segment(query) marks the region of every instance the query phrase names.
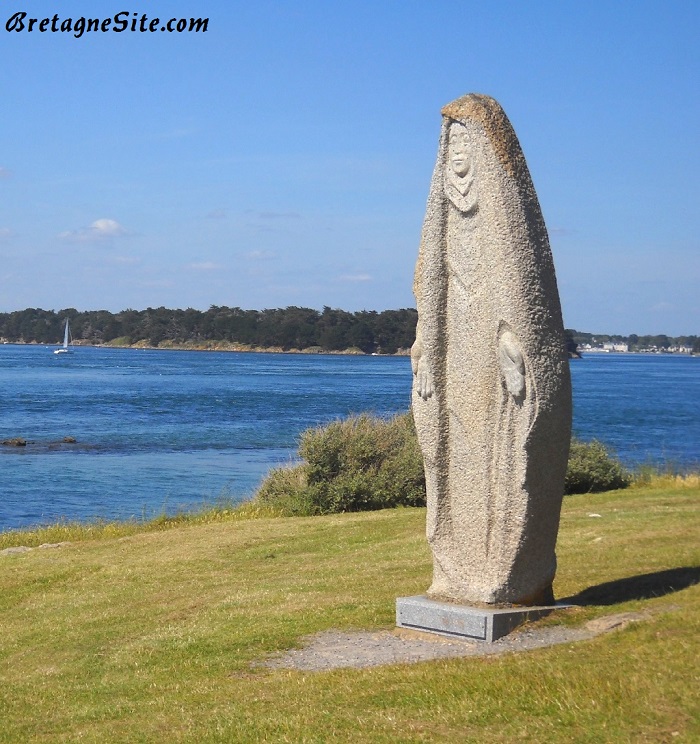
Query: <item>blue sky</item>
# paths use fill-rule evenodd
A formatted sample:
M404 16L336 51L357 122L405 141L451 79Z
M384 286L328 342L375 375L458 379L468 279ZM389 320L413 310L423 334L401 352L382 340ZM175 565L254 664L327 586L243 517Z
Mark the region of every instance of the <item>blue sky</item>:
M485 92L501 102L521 141L550 233L566 326L590 332L700 334L700 2L475 2L461 1L234 2L142 0L131 3L28 0L10 3L0 0L0 101L0 312L33 307L120 310L162 306L205 309L213 304L257 308L295 305L377 310L413 306L412 276L439 132L441 106L467 92ZM124 10L151 18L209 17L207 33L114 33L8 32L5 25L15 12L26 11L29 18L109 18Z

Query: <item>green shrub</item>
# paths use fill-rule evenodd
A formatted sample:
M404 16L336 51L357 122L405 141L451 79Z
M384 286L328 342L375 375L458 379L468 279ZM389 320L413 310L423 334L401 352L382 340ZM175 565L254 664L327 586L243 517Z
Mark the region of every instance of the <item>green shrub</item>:
M300 438L299 455L304 460L301 464L272 470L264 481L255 498L256 503L284 515L309 515L371 510L401 506L420 506L425 504L425 482L422 459L411 413L387 419L361 415L305 431ZM600 442L584 443L573 439L565 482L565 494L606 491L625 487L631 483L631 476Z
M612 456L601 442L594 440L587 442L581 442L573 438L571 444L564 489L565 494L571 494L608 491L627 487L632 481L631 475L616 458Z
M425 483L421 456L411 415L406 414L387 419L361 415L305 431L301 436L299 454L306 462L298 466L273 470L263 484L255 499L286 514L321 514L382 509L401 505L412 506L425 504Z
M263 482L255 497L254 501L257 505L269 507L280 514L286 516L303 516L318 513L314 508L310 498L307 476L307 464L302 464L276 468L272 469Z

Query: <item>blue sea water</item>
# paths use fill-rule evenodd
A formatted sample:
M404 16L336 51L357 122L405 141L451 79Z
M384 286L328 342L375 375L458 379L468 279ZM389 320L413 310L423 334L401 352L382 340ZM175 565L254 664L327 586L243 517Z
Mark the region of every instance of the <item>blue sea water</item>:
M252 494L269 467L292 459L299 434L306 428L354 413L369 411L382 415L406 411L410 401L411 370L406 357L269 354L120 349L81 347L67 355L53 355L51 347L2 345L0 349L0 440L20 436L30 441L26 447L0 447L0 530L65 520L145 518L214 503L223 496L241 500ZM670 462L682 469L696 468L700 460L700 358L675 356L609 354L572 361L575 433L583 439L597 438L613 447L626 464ZM74 437L77 443L61 443L63 437Z

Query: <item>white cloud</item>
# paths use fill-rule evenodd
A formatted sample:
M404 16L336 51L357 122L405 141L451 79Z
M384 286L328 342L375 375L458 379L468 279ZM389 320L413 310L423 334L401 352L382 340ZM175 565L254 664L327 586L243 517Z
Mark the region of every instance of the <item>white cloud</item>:
M84 243L99 242L128 235L127 230L115 220L107 218L101 218L92 222L89 227L71 231L66 231L60 234L60 238L69 242Z
M365 282L372 281L373 277L371 275L364 273L360 273L362 274L344 275L339 277L341 281L352 282Z
M123 227L115 220L103 218L105 219L99 219L92 223L90 229L101 236L107 236L112 237L118 235L122 235L126 233Z
M13 233L12 232L9 228L0 228L0 241L4 241L7 240L12 237Z
M10 178L11 172L7 169L1 166L0 167L0 179L6 178Z

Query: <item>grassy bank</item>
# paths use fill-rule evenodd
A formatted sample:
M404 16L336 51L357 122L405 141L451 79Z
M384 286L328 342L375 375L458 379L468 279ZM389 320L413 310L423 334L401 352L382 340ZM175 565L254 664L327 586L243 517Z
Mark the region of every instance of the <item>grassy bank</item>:
M594 640L490 659L462 659L318 673L257 669L251 663L301 643L302 636L327 629L392 628L395 596L424 592L429 582L431 558L423 536L425 510L413 508L309 518L247 518L235 513L133 529L131 534L102 529L69 546L1 556L0 741L95 741L358 742L483 741L638 742L697 741L700 735L696 668L700 587L687 585L700 563L699 486L658 485L602 494L566 497L558 550L560 566L555 589L558 597L578 596L583 605L558 620L575 625L612 612L645 610L649 619Z

